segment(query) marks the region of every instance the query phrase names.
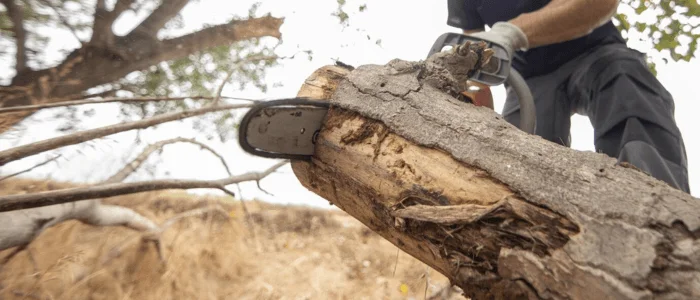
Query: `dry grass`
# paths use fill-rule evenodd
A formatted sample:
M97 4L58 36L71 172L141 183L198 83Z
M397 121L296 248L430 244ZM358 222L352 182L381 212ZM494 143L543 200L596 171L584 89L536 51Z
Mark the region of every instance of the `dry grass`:
M219 204L230 212L230 219L215 213L184 219L165 232L162 240L166 262L161 263L152 244L141 242L139 233L120 227L94 227L75 221L65 222L44 232L30 245L29 250L19 254L0 270L0 299L295 299L423 299L425 292L429 296L448 285L446 278L403 252L397 256L397 248L343 212L256 202L246 202L252 216L254 235L248 231L239 203L222 198L191 195L176 191L166 191L111 198L108 202L129 207L159 222L185 211L210 204ZM14 179L0 182L0 194L14 194L66 187L70 184ZM0 257L7 255L12 249L0 252ZM454 295L449 299L465 299Z

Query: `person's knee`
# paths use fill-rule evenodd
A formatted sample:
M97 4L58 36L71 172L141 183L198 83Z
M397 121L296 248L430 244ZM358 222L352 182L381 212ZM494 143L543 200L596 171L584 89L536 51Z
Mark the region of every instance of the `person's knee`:
M586 104L587 113L598 132L604 132L629 118L638 118L658 125L670 132L675 136L681 136L674 119L674 101L672 96L656 78L640 62L629 60L621 60L610 64L600 76L592 88L595 92L591 93L592 97L591 102Z
M633 140L624 144L620 151L618 158L618 162L628 162L653 177L657 179L665 182L671 186L688 193L690 193L686 166L680 163L669 160L665 158L659 153L658 149L646 142L638 140Z
M542 122L541 124L539 120L535 129L535 135L539 136L546 140L566 147L570 147L571 143L571 139L570 134L566 135L569 128L567 123L562 124L559 128L555 128L551 126L545 126L549 124ZM520 123L520 110L513 110L506 112L504 112L503 116L504 120L514 126L518 127ZM538 119L544 120L545 119L538 115ZM543 116L548 117L547 114ZM554 117L549 116L550 118Z
M627 162L648 173L653 177L666 182L675 187L689 193L687 169L687 161L683 142L681 137L666 130L661 126L647 120L636 118L629 118L613 126L610 130L602 132L595 142L597 150L617 159L621 162Z

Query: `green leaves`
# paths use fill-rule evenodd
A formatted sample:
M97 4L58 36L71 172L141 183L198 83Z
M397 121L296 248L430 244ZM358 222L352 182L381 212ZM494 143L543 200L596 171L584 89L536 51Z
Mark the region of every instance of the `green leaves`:
M615 19L618 23L617 27L627 36L632 32L641 34L649 40L653 48L661 54L667 54L673 61L689 61L694 58L697 47L697 41L700 36L700 4L695 0L676 0L672 1L662 0L649 0L645 1L635 0L623 0L622 4L631 7L636 15L630 16L622 14L616 14ZM630 17L639 20L633 23L629 21ZM640 20L643 18L652 20Z
M186 57L166 62L150 67L147 71L137 72L120 81L120 85L129 92L130 96L160 96L165 97L188 96L215 96L216 91L231 70L233 74L226 83L225 96L227 90L241 90L255 88L265 93L271 84L265 80L265 74L269 69L278 65L280 58L275 53L275 47L258 39L254 39L220 47L212 48L205 52L193 53ZM208 100L192 100L190 101L170 101L122 104L122 115L124 119L146 118L158 114L180 110L198 108L206 104ZM231 130L235 123L234 114L222 112L203 117L199 117L192 120L194 128L204 133L208 139L217 138L223 142L234 137L235 130Z
M349 17L348 13L344 10L346 4L346 0L337 0L338 5L338 9L331 15L338 17L339 20L342 25L347 26L348 24Z

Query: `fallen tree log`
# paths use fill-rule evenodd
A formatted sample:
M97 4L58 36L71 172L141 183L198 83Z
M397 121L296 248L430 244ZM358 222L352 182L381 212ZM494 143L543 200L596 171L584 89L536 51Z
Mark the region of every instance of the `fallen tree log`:
M599 153L572 150L525 133L505 121L492 110L456 100L450 82L437 80L429 64L394 60L385 65L366 65L353 69L327 65L315 71L305 82L297 95L333 103L317 139L315 154L311 161L296 161L292 163L294 173L302 185L340 208L401 249L442 273L474 299L699 299L700 292L700 201L655 179L631 166Z

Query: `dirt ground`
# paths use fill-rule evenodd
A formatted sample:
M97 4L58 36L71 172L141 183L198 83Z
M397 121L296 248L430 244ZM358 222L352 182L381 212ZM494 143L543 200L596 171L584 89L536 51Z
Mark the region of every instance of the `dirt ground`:
M64 222L42 233L29 247L0 268L0 299L159 299L410 299L464 299L456 289L451 289L445 277L403 252L342 211L317 209L299 206L286 206L254 201L245 201L250 217L247 222L239 202L226 198L191 195L181 191L165 191L110 198L104 202L130 207L159 223L186 211L208 205L218 205L228 213L216 212L181 219L166 231L161 238L164 262L160 260L154 243L142 241L140 233L122 227L95 227L75 221ZM5 195L68 187L65 183L33 181L24 178L0 181L0 194ZM10 253L12 249L0 252L0 260Z

